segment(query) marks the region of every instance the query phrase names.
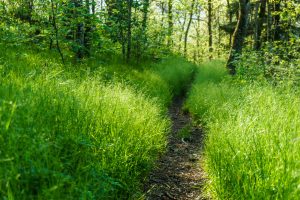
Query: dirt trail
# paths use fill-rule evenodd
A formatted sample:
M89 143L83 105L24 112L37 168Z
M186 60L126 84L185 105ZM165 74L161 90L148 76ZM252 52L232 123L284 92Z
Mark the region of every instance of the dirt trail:
M167 151L160 159L157 164L155 169L151 172L148 183L145 186L145 199L150 200L169 200L173 199L180 200L186 200L205 199L201 194L202 187L204 182L204 175L202 170L200 167L201 153L203 134L200 128L192 125L191 118L188 113L183 113L182 106L185 99L184 95L179 97L175 98L169 110L169 114L173 122L172 131L168 139L168 144ZM191 134L183 139L177 135L187 130Z

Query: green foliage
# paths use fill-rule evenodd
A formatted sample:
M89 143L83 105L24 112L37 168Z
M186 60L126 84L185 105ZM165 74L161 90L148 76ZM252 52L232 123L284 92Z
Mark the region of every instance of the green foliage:
M255 82L242 79L230 80L220 73L218 79L207 76L200 67L197 79L186 104L187 108L195 115L205 122L207 131L205 146L205 169L208 174L209 180L209 192L212 197L218 199L298 199L300 194L299 187L299 158L300 144L299 146L300 115L299 111L300 103L299 94L288 87L279 86L275 88L265 81ZM214 68L205 67L214 75L216 71L224 71L224 65L217 64Z
M141 62L142 60L152 58L156 59L171 54L169 53L183 54L184 38L187 27L190 11L195 13L188 36L187 43L187 57L195 62L199 62L208 56L208 47L199 44L206 43L207 37L207 33L206 26L201 18L206 16L206 9L207 3L201 0L195 0L197 6L192 10L190 1L186 0L182 1L172 1L172 10L168 8L168 1L162 0L157 2L148 0L138 1L124 1L112 0L106 1L84 0L53 0L49 1L41 0L15 0L13 1L2 1L0 4L0 34L1 40L15 44L23 44L35 46L42 49L57 49L57 43L66 61L69 59L79 61L83 58L94 56L100 53L103 57L119 54L125 59L127 54L131 54L131 61ZM225 56L226 52L227 39L223 32L218 29L220 23L226 19L225 13L226 7L222 6L223 2L213 0L214 10L213 19L213 34L216 39L218 36L218 44L214 39L214 56ZM168 26L172 24L172 28ZM17 29L12 31L9 29ZM5 37L1 37L2 33Z
M264 51L255 52L250 49L245 49L243 55L240 55L238 59L235 63L237 70L237 77L242 80L252 81L263 81L267 80L275 85L298 85L299 87L300 64L299 54L297 51L299 42L295 41L293 45L292 42L284 43L278 42L271 44L266 44Z
M176 86L190 79L192 66L183 60L177 59L178 66L173 67L164 65L176 62L166 61L152 69L134 70L124 66L105 66L105 68L98 68L84 64L76 66L77 70L72 66L62 66L56 61L56 57L47 52L41 53L24 48L12 49L2 47L0 62L0 187L0 196L6 199L102 199L138 198L141 186L141 182L160 153L164 151L166 140L166 135L170 127L170 123L165 114L166 106L170 101L174 90L172 86ZM177 71L172 74L167 74L166 69ZM185 76L179 77L179 73Z

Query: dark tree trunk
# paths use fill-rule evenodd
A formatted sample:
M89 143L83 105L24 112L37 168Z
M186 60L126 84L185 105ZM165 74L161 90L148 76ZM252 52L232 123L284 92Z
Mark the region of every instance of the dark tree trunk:
M267 41L271 41L272 39L271 37L272 33L271 35L272 25L272 19L273 21L271 11L271 5L269 0L267 0L267 32L266 30L267 37Z
M59 44L58 34L58 30L56 22L56 11L53 0L51 0L51 4L52 18L51 16L52 20L52 25L55 33L56 47L59 53L63 64L65 64L64 57ZM52 48L52 45L53 41L51 38L50 43L50 48ZM57 4L56 7L57 9Z
M209 49L209 57L210 61L212 59L213 45L213 40L212 25L212 0L208 0L208 31L209 39L208 43Z
M84 54L87 56L91 55L90 54L91 45L92 39L92 19L90 11L90 0L85 0L85 22L84 39Z
M147 43L147 34L146 36L147 26L148 17L149 7L150 3L149 0L144 0L143 3L143 9L142 7L143 15L141 31L141 36L140 34L141 39L137 41L137 61L139 64L140 59L145 51Z
M274 17L274 41L278 41L281 40L281 36L282 32L280 24L280 16L279 12L281 11L281 1L277 1L276 3L275 1L274 9L275 13L276 13Z
M255 6L254 10L255 8L254 12L254 16L251 17L254 19L250 19L253 23L251 24L254 24L253 31L254 31L253 34L253 47L255 50L255 44L257 40L258 34L258 29L259 19L260 3L258 2L256 2L254 8Z
M171 47L173 43L172 37L173 33L173 0L169 0L168 3L168 46Z
M150 6L149 0L144 0L143 7L143 14L142 29L142 33L145 35L147 27L148 16L149 8L149 4Z
M265 22L266 10L267 0L261 0L260 9L258 19L257 30L256 35L255 48L256 50L260 50L262 42L261 37L263 26L264 20Z
M192 2L191 7L189 20L185 34L184 45L184 56L187 56L187 44L188 36L189 32L193 17L194 12L195 0L192 0Z
M92 0L92 14L95 15L95 14L96 10L95 12L96 8L96 4L95 0Z
M133 0L127 0L127 7L128 11L127 16L128 14L127 29L127 57L126 55L127 62L129 62L131 58L131 48L132 32L132 6Z
M84 23L79 21L80 20L75 20L77 21L76 25L75 36L75 43L74 50L77 59L82 59L84 56ZM74 19L78 19L82 13L81 12L82 7L83 9L83 4L82 0L73 0L74 8L74 16L73 14Z
M231 49L230 55L227 63L227 67L231 75L235 75L236 73L236 67L234 63L242 52L242 51L244 44L244 40L246 36L248 24L248 17L250 0L239 0L239 18L234 35L232 48Z

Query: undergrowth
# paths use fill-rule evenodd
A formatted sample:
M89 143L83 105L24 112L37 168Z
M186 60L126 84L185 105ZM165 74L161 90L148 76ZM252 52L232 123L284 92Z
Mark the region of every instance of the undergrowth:
M275 87L263 80L253 81L244 80L240 77L235 79L228 77L224 65L218 61L200 66L195 83L185 106L204 123L207 130L206 134L204 158L205 168L209 178L208 187L209 195L216 199L298 199L300 195L300 162L300 139L300 101L299 94L296 89L283 85Z
M170 122L165 113L167 106L170 102L173 95L178 93L185 83L190 79L194 66L179 58L172 58L154 66L143 69L130 68L129 66L115 66L111 65L91 66L84 63L75 65L63 66L57 61L57 57L49 52L38 52L21 47L13 49L2 47L0 61L0 199L120 199L137 198L140 194L141 184L158 155L164 151L166 143L166 136L170 128Z

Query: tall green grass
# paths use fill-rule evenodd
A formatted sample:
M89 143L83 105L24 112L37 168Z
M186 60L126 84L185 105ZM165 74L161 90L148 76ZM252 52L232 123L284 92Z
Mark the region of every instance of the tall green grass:
M180 95L192 81L194 73L196 66L188 62L182 58L176 57L170 57L172 58L165 59L161 62L153 65L141 71L135 70L131 70L126 76L129 81L130 85L136 87L138 91L144 91L145 94L151 97L155 97L157 101L165 107L167 107L171 101L173 96Z
M164 151L170 123L164 112L172 97L175 92L173 85L188 81L192 73L193 66L182 60L178 60L177 67L162 64L155 67L142 70L125 70L118 66L88 66L84 64L72 66L62 66L57 61L57 57L46 52L37 52L20 47L19 49L2 48L0 60L0 199L27 199L120 199L137 198L140 194L141 184L159 154ZM170 76L165 70L177 71L174 76ZM181 77L177 75L188 70Z
M209 185L208 190L211 196L216 199L299 199L300 193L300 142L300 102L299 93L292 89L287 87L274 87L263 81L259 82L248 82L240 79L234 80L226 76L225 66L220 63L212 63L200 67L197 79L188 99L186 106L191 112L203 121L207 129L205 145L205 169L208 175L209 181Z

